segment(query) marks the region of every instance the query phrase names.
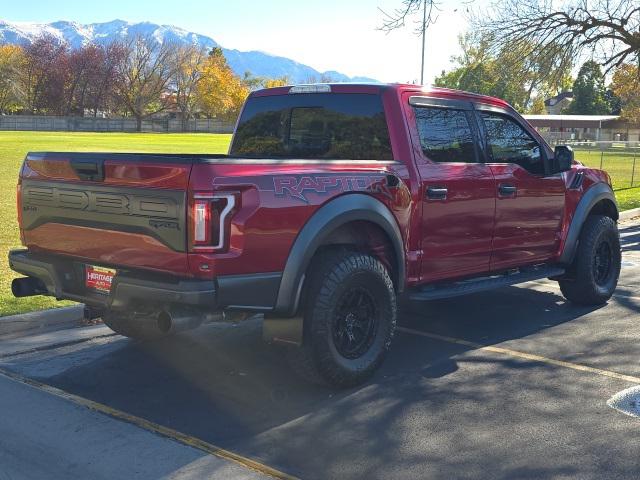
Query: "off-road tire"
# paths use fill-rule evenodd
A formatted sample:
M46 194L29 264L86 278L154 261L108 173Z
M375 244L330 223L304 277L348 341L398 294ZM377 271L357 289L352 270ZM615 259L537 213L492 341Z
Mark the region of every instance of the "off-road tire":
M588 217L582 228L577 249L573 263L569 268L565 279L559 280L559 286L565 298L573 303L581 305L600 305L606 303L613 294L616 288L621 266L621 258L619 234L614 220L608 217L600 215L594 215Z
M370 378L383 361L395 332L397 312L396 296L393 283L385 266L373 256L344 249L331 249L317 255L310 267L304 300L305 339L302 347L289 349L288 358L292 367L300 376L314 383L340 387L348 387L358 385Z

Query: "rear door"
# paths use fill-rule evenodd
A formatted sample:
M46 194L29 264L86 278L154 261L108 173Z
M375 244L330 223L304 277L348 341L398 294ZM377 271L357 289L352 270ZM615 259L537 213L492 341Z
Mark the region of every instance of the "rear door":
M414 96L409 98L408 115L417 168L420 176L422 205L422 246L421 281L428 282L470 275L489 271L496 196L496 187L491 169L480 161L480 153L477 143L477 130L470 102Z
M491 270L498 270L546 261L554 255L560 241L560 230L565 200L565 184L562 174L549 175L547 162L548 154L543 143L538 141L526 125L513 114L490 107L478 106L477 116L480 128L485 131L487 163L495 178L497 185L496 218L491 265Z

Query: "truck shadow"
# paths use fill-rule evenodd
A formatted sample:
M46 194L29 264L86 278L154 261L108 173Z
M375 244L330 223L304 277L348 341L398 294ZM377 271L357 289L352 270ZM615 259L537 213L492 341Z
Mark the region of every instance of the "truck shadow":
M41 380L65 390L223 446L227 446L327 407L374 385L402 384L408 379L440 378L458 370L455 357L471 348L399 332L383 367L367 385L344 392L309 384L295 375L288 366L281 349L262 343L260 320L254 319L235 326L213 324L160 342L144 344L123 339L121 347L109 354L50 378ZM424 303L417 313L401 314L400 325L484 344L491 344L524 337L575 319L591 310L569 306L555 293L511 287L492 292L456 299Z

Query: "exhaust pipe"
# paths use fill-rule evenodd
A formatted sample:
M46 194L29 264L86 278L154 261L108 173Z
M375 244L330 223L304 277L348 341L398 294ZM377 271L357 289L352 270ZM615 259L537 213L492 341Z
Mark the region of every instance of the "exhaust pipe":
M164 310L159 313L156 320L158 329L165 334L172 334L196 328L202 324L205 318L205 314L196 310L180 309L170 309L168 310Z
M30 296L47 294L48 292L42 281L33 277L25 277L21 278L17 278L12 281L11 288L12 294L17 298Z

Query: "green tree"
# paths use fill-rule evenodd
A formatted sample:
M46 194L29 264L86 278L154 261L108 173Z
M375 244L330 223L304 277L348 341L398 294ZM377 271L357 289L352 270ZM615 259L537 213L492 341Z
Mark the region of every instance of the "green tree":
M606 90L604 76L599 64L594 61L588 61L583 64L573 85L573 91L574 99L567 109L567 113L573 114L600 115L610 113L610 107L606 97Z
M449 72L443 72L435 81L436 86L454 88L503 98L520 111L530 111L538 97L543 98L557 93L564 88L570 69L570 65L557 65L551 56L541 57L534 60L528 58L522 47L516 48L504 48L495 53L492 37L467 34L459 38L461 54L451 59L457 66Z

